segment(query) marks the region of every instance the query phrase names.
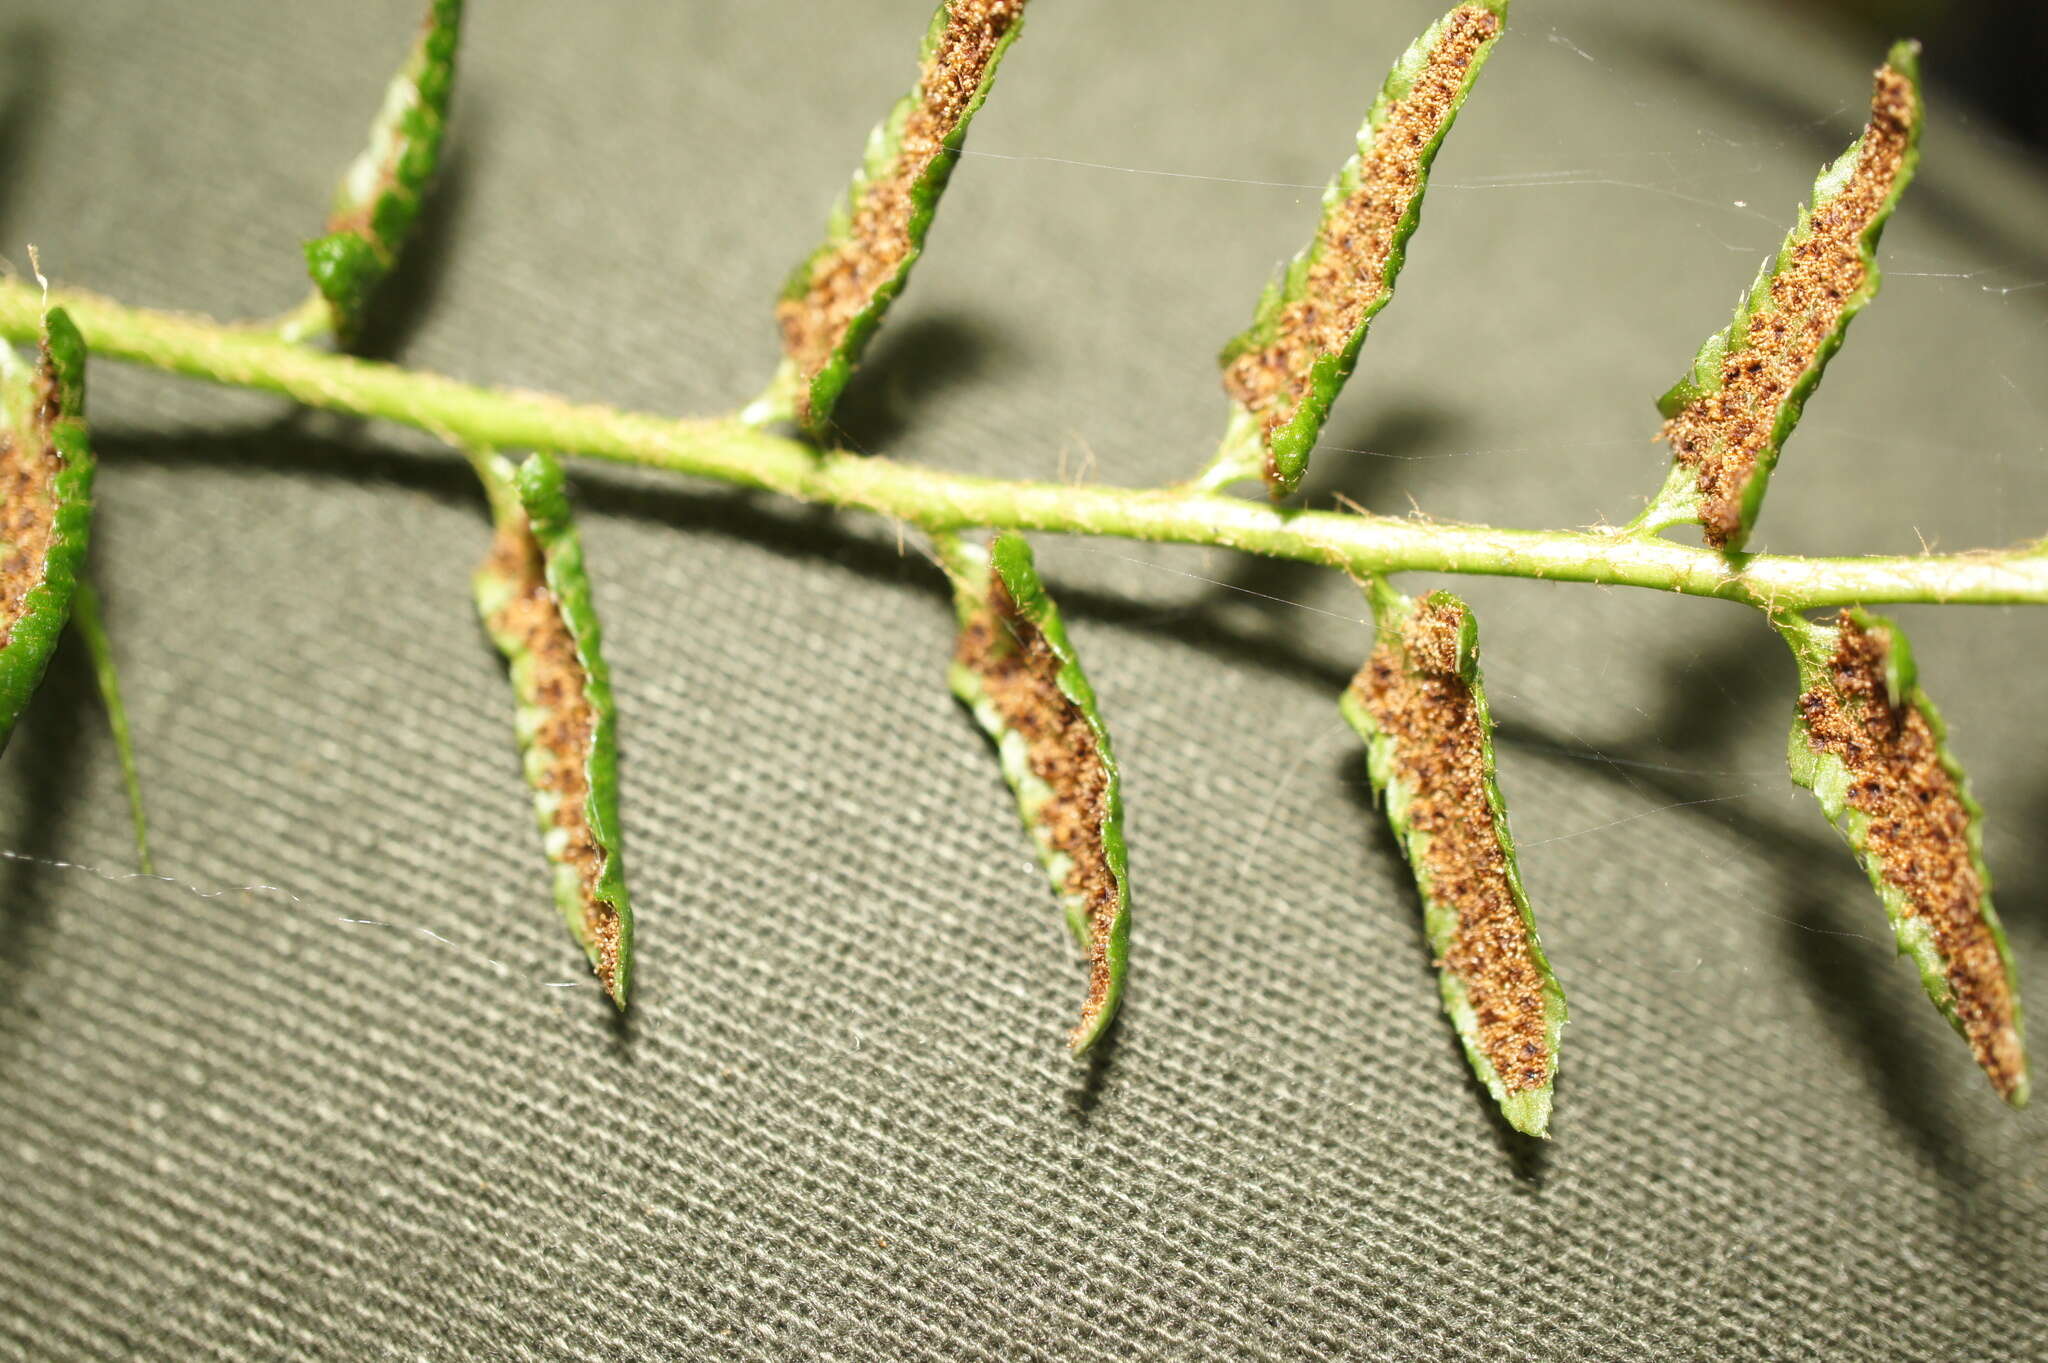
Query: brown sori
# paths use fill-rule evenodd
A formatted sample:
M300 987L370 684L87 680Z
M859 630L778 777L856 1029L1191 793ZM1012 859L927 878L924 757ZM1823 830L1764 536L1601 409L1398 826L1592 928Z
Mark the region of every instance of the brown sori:
M1941 739L1912 695L1894 696L1887 685L1888 641L1845 610L1837 619L1838 640L1825 683L1811 686L1799 697L1799 713L1811 748L1838 757L1848 770L1847 803L1867 819L1858 851L1872 859L1882 879L1902 892L1905 914L1926 924L1947 983L1948 1008L1996 1090L2011 1100L2025 1084L2025 1064L2015 996L1993 916L1988 911L1988 887L1971 834L1974 810L1941 751Z
M900 133L897 152L880 177L866 184L851 207L851 222L845 239L808 263L808 288L799 296L785 297L776 308L785 350L807 381L827 363L852 324L918 245L930 206L919 202L918 188L972 104L1005 35L1021 17L1027 0L953 0L920 77ZM808 394L798 397L799 416L808 419Z
M0 648L5 648L27 607L29 594L43 582L56 529L57 505L56 481L65 461L47 434L59 415L58 388L47 360L34 378L34 409L17 433L0 422L0 507L4 507L4 544L0 544Z
M1373 135L1372 150L1360 162L1358 187L1325 217L1313 246L1305 291L1282 311L1272 341L1238 356L1226 366L1224 381L1228 394L1261 418L1267 432L1289 420L1309 387L1311 365L1320 356L1343 352L1383 289L1399 226L1419 191L1428 149L1456 107L1468 70L1480 46L1500 33L1500 17L1476 3L1452 10L1412 89L1388 106Z
M1459 638L1466 621L1463 603L1432 596L1417 607L1395 637L1384 636L1352 684L1352 692L1391 747L1390 779L1409 792L1405 823L1428 840L1418 871L1429 896L1454 913L1456 925L1438 965L1461 980L1474 1014L1478 1047L1510 1093L1542 1088L1552 1077L1552 995L1555 991L1519 902L1489 791L1488 735L1478 699L1459 667Z
M1090 962L1090 989L1074 1036L1090 1035L1110 995L1113 974L1108 956L1111 926L1120 908L1119 889L1102 839L1110 795L1109 772L1094 731L1081 709L1061 691L1057 680L1063 664L1040 629L1020 610L999 574L990 573L988 607L970 618L960 634L955 661L975 675L1007 728L1025 738L1031 772L1053 792L1035 818L1054 848L1069 860L1063 890L1080 903Z
M1919 101L1912 75L1889 62L1877 72L1870 117L1848 179L1839 190L1820 196L1769 274L1765 296L1752 301L1729 344L1714 388L1698 393L1661 428L1678 461L1694 474L1700 521L1709 542L1718 548L1738 546L1744 532L1744 504L1760 466L1772 460L1848 317L1867 295L1869 236L1887 214L1913 150Z
M560 840L551 839L550 856L573 870L580 892L583 934L593 952L595 973L606 993L618 999L622 924L616 907L599 893L606 858L588 818L590 791L589 775L598 717L586 697L584 672L572 635L546 579L541 549L524 517L512 517L501 523L483 573L511 590L486 620L487 628L507 655L530 666L520 700L535 713L530 744L546 757L543 766L532 778L537 791L553 799L552 820Z

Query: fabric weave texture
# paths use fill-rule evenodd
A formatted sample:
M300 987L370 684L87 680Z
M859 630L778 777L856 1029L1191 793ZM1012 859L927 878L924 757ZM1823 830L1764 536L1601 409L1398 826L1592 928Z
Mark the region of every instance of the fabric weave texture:
M1440 1012L1413 892L1334 702L1371 643L1357 590L1330 574L1194 551L1033 537L1110 720L1125 774L1134 894L1131 987L1115 1044L1078 1068L1062 1046L1085 982L982 738L945 691L952 624L941 576L897 528L696 484L570 465L620 705L624 817L641 946L633 1015L615 1021L554 914L511 736L512 700L465 596L489 529L467 468L429 440L102 362L90 379L103 499L95 546L166 882L131 877L124 802L81 650L66 649L0 770L0 1359L1079 1359L1986 1360L2048 1356L2048 1114L2005 1112L1897 959L1867 884L1782 764L1796 677L1762 621L1720 604L1507 580L1459 583L1481 621L1504 786L1546 943L1569 998L1553 1143L1526 1143L1492 1117ZM1653 403L1776 244L1818 165L1848 141L1881 54L1766 5L1523 4L1444 151L1407 271L1315 456L1307 497L1524 526L1624 521L1663 478ZM1151 483L1193 474L1222 429L1214 353L1314 224L1316 191L1430 4L1040 3L979 120L921 264L838 414L855 447L979 472ZM588 5L475 0L453 109L453 161L369 347L456 376L682 413L737 406L776 363L772 302L911 63L927 0ZM417 0L329 4L0 4L0 242L36 242L54 279L155 306L255 317L296 300L298 255L417 20ZM1926 162L1881 252L1887 276L1789 446L1753 549L1834 554L2004 543L2048 529L2038 381L2048 355L2048 171L1989 140L1932 53ZM2048 740L2026 695L2043 657L2035 610L1898 610L1976 782L2023 984L2048 982Z

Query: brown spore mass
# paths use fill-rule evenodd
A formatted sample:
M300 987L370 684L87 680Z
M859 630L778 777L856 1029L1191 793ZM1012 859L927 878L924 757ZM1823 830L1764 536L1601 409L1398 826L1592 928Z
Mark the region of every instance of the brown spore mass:
M488 571L517 584L517 591L492 617L492 632L517 640L532 662L532 702L547 715L533 740L547 755L548 763L539 785L558 798L553 820L568 835L562 857L575 870L581 890L584 929L597 950L596 973L607 994L616 994L621 930L617 908L598 895L606 858L588 822L587 805L590 791L587 770L596 734L596 717L586 697L585 676L572 636L546 580L538 544L523 519L501 527L494 542Z
M1430 838L1423 860L1431 895L1455 911L1457 926L1439 964L1461 978L1477 1020L1478 1046L1510 1092L1541 1088L1550 1078L1545 982L1506 872L1507 863L1486 789L1485 736L1472 690L1456 670L1457 642L1464 614L1457 606L1424 604L1416 610L1398 640L1383 639L1351 685L1377 725L1393 742L1394 778L1413 792L1409 807L1410 824Z
M55 532L56 510L55 480L64 462L47 432L58 415L56 385L46 360L37 380L37 399L27 432L10 433L0 429L0 649L5 647L27 609L28 596L44 582Z
M975 673L1006 726L1024 736L1032 770L1053 792L1037 815L1054 847L1070 860L1064 889L1082 900L1089 928L1090 988L1075 1035L1083 1035L1103 1008L1111 980L1106 950L1119 905L1118 888L1102 842L1102 828L1108 813L1108 774L1096 736L1081 709L1060 690L1056 679L1062 665L1042 632L1021 611L999 576L991 574L989 608L974 615L961 633L955 658Z
M884 176L869 184L855 206L848 239L814 262L805 295L780 301L777 309L785 350L808 381L826 364L850 324L911 251L910 226L914 211L913 190L971 105L999 43L1020 18L1027 0L952 0L940 39L921 71L916 98L903 127L899 152ZM808 416L808 396L799 396L799 415Z
M1851 176L1839 192L1814 208L1806 234L1768 284L1768 300L1754 313L1724 361L1719 388L1697 398L1664 425L1660 436L1669 442L1678 461L1694 472L1705 536L1715 548L1725 548L1739 535L1743 495L1773 437L1780 415L1801 378L1816 364L1823 344L1838 325L1849 300L1865 283L1868 273L1863 253L1863 239L1890 195L1910 145L1914 113L1914 87L1907 76L1888 65L1877 71L1870 117Z
M1985 889L1969 844L1969 818L1956 781L1942 762L1934 735L1921 710L1909 703L1893 706L1885 686L1886 639L1861 627L1844 611L1828 683L1805 691L1798 702L1812 748L1839 757L1849 772L1848 802L1867 817L1867 845L1885 880L1905 892L1909 914L1927 924L1943 962L1953 1006L1977 1060L2001 1095L2011 1097L2024 1076L2023 1050L2014 1015L2014 1002L1998 944L1982 914Z
M1419 191L1424 152L1450 115L1478 49L1500 31L1500 18L1480 5L1464 5L1453 11L1410 91L1390 105L1359 169L1359 186L1325 219L1312 250L1306 285L1299 298L1283 307L1273 339L1264 347L1238 355L1225 369L1224 386L1231 397L1261 418L1266 434L1289 421L1309 389L1310 367L1319 356L1342 352L1372 303L1381 295L1398 225Z

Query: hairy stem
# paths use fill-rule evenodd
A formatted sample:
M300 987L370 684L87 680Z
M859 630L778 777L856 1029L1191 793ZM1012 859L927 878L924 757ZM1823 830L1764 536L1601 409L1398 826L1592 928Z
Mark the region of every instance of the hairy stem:
M1359 576L1412 570L1589 582L1718 597L1777 611L1881 602L2048 604L2048 551L2040 542L2011 550L1894 557L1822 558L1734 555L1611 531L1543 531L1288 509L1186 486L1144 489L994 479L827 451L732 419L676 419L466 383L424 372L315 351L260 330L130 307L83 292L55 291L48 300L67 309L97 354L230 386L275 392L305 405L420 428L457 446L534 449L645 466L775 492L808 502L863 509L934 530L989 527L1213 546L1331 566ZM39 289L0 279L0 334L19 341L37 335L45 304Z

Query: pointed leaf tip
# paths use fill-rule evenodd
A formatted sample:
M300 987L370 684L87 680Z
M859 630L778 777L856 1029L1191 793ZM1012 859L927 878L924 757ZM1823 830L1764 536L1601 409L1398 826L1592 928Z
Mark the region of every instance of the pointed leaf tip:
M1479 670L1476 622L1460 598L1440 590L1415 603L1376 578L1369 591L1376 620L1377 646L1340 701L1340 710L1368 745L1369 773L1422 896L1425 930L1438 963L1441 997L1473 1069L1511 1126L1532 1136L1547 1136L1566 1003L1541 945L1520 876L1505 806L1495 775L1492 720Z
M625 885L617 801L617 756L614 703L581 546L570 517L564 475L553 457L536 453L518 468L495 454L477 461L492 496L497 527L492 550L474 576L475 597L487 631L507 661L518 704L518 733L553 876L554 896L571 934L587 954L605 992L621 1010L629 1000L633 961L633 917Z
M934 215L972 121L991 90L1001 60L1021 30L1026 0L941 0L923 41L918 82L871 134L863 164L830 219L825 241L790 277L776 311L786 358L775 388L788 391L797 421L816 439L829 431L831 414L867 344L922 251Z
M1414 42L1390 72L1357 138L1357 148L1325 193L1316 236L1260 298L1252 326L1228 345L1221 356L1233 417L1218 464L1259 468L1276 497L1295 491L1334 399L1353 370L1373 318L1389 302L1420 214L1432 161L1504 26L1506 3L1474 3L1457 5Z
M1879 290L1875 246L1917 163L1922 111L1917 75L1917 44L1900 43L1876 76L1869 120L1863 133L1817 180L1811 207L1804 208L1776 257L1766 262L1729 326L1706 340L1687 375L1658 401L1674 460L1668 482L1638 524L1700 524L1713 547L1739 552L1753 531L1775 464L1852 320Z
M1802 689L1787 751L1794 782L1811 790L1868 875L1890 919L1900 952L1913 957L1929 997L1964 1038L1995 1089L2014 1106L2024 1105L2029 1091L2016 972L1991 895L1991 878L1981 856L1981 808L1972 797L1963 768L1949 752L1942 719L1919 684L1904 632L1892 621L1852 608L1825 624L1788 614L1773 619L1798 660Z
M953 582L961 629L948 681L996 745L1004 775L1075 938L1090 959L1089 991L1070 1043L1077 1054L1087 1051L1104 1037L1118 1012L1127 970L1129 891L1119 774L1106 726L1058 611L1038 576L1028 542L1020 535L1004 534L986 554L950 535L941 538L941 557Z

